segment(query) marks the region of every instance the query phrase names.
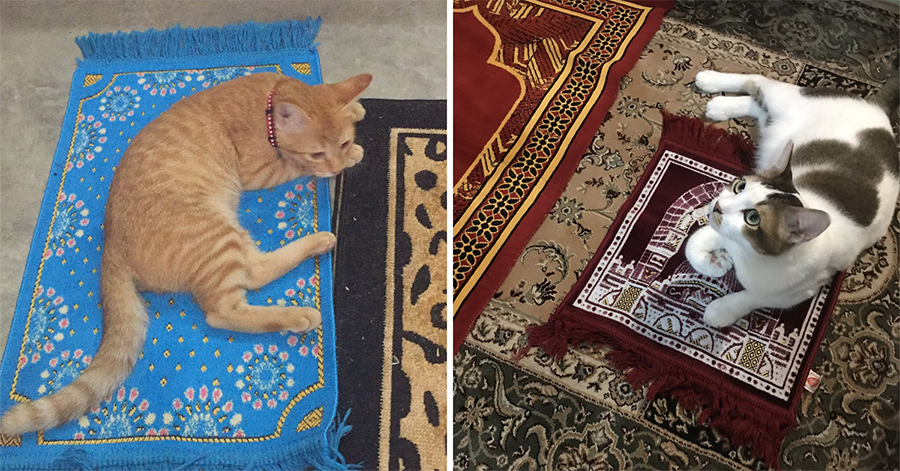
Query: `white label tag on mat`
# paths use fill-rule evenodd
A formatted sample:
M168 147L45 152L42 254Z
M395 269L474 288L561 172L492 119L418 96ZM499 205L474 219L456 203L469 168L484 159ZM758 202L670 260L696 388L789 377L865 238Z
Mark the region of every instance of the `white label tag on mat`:
M815 392L818 387L820 383L820 375L816 373L812 370L810 370L804 386L804 390L805 389L810 392Z

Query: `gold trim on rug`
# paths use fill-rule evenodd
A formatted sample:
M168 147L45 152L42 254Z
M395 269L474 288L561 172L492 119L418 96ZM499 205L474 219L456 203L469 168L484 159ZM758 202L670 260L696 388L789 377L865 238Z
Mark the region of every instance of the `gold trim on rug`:
M0 447L17 447L22 446L22 440L21 436L15 436L0 434Z
M321 425L324 412L324 407L320 406L307 414L300 422L297 426L295 430L297 432L310 429Z
M309 63L304 62L302 63L291 63L292 67L299 73L303 75L311 75L311 67Z
M498 56L502 43L499 33L493 27L480 13L477 6L472 6L467 8L458 10L453 10L453 13L473 13L475 18L491 32L495 39L493 50L487 62L488 64L496 66L505 70L511 74L520 83L520 91L519 96L510 108L507 114L499 124L497 128L489 140L487 141L482 150L466 171L460 178L459 182L454 185L454 194L464 184L469 174L480 164L486 176L497 167L489 168L488 159L492 151L492 143L496 140L501 148L504 145L500 141L500 133L505 125L516 110L525 94L526 88L525 81L515 69L498 60Z
M507 154L508 156L517 154L525 142L524 136L529 136L544 112L549 106L556 94L568 78L574 67L573 58L583 52L589 45L604 21L599 18L589 18L594 24L577 47L570 52L567 58L565 67L557 77L553 84L545 93L539 105L534 111L513 146ZM454 237L458 236L468 220L487 196L486 191L479 191L477 195L471 200L463 213L454 224ZM500 178L502 173L511 163L513 159L505 158L499 164L488 179L482 184L481 189L487 189L492 188ZM549 8L550 6L536 0L530 0L535 4ZM575 16L581 16L567 10L559 10L565 13L571 13ZM624 48L628 46L626 41Z
M103 74L85 74L84 80L83 87L87 87L91 86L95 84L103 78Z
M562 158L553 158L548 162L548 166L541 174L538 180L529 192L527 197L494 241L486 255L480 260L472 273L454 296L454 316L467 297L522 218L534 203L560 163ZM643 7L641 15L617 51L616 55L602 65L598 83L606 83L610 68L621 60L630 43L643 27L652 9L651 7ZM555 156L564 155L592 108L609 84L596 88L573 124L569 129ZM480 192L481 197L478 203L473 199L454 228L454 238L462 228L485 196ZM564 80L559 80L545 96L539 109L544 109ZM541 114L535 112L522 135L529 134ZM492 186L500 177L503 171L495 171L485 187ZM565 77L571 72L572 62L570 61L561 77ZM523 142L521 138L511 153L517 152ZM572 52L570 56L579 54L583 48ZM505 167L514 159L504 159Z

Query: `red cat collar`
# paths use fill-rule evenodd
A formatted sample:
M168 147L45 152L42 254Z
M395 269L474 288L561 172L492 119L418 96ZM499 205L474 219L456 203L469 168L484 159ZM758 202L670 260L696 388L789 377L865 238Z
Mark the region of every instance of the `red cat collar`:
M268 133L268 139L271 146L278 148L277 140L275 136L275 130L273 116L272 98L274 93L274 88L268 96L266 113Z

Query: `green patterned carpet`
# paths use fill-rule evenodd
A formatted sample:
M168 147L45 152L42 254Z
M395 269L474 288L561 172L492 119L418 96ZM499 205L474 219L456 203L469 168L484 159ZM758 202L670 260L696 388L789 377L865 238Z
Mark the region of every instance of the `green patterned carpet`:
M900 45L900 16L851 1L730 2L723 0L693 0L677 2L635 67L620 83L620 94L563 195L532 238L520 259L480 317L454 361L453 460L455 469L637 470L642 469L768 469L745 448L733 448L727 438L697 422L697 412L682 409L670 398L646 401L646 390L634 390L603 357L604 352L585 347L574 348L560 361L552 360L537 348L515 365L509 357L525 343L524 328L544 322L575 282L656 149L662 122L659 109L700 117L709 97L697 94L692 77L703 69L758 73L798 85L845 89L862 96L875 92L890 74ZM781 465L789 470L897 469L900 411L900 283L898 279L900 214L896 214L888 235L862 255L844 283L836 313L812 367L823 379L816 393L804 393L798 411L797 426L782 446ZM733 120L722 126L753 139L757 129L753 120ZM591 2L571 0L572 5Z

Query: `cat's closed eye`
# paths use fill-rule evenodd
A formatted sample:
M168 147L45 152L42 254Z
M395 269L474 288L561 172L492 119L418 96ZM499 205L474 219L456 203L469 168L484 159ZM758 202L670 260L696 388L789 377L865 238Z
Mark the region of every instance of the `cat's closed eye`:
M351 143L351 141L349 140L341 144L341 149L346 149L350 147Z
M310 157L315 160L321 160L325 159L327 153L323 152L316 152L311 154L310 153Z

